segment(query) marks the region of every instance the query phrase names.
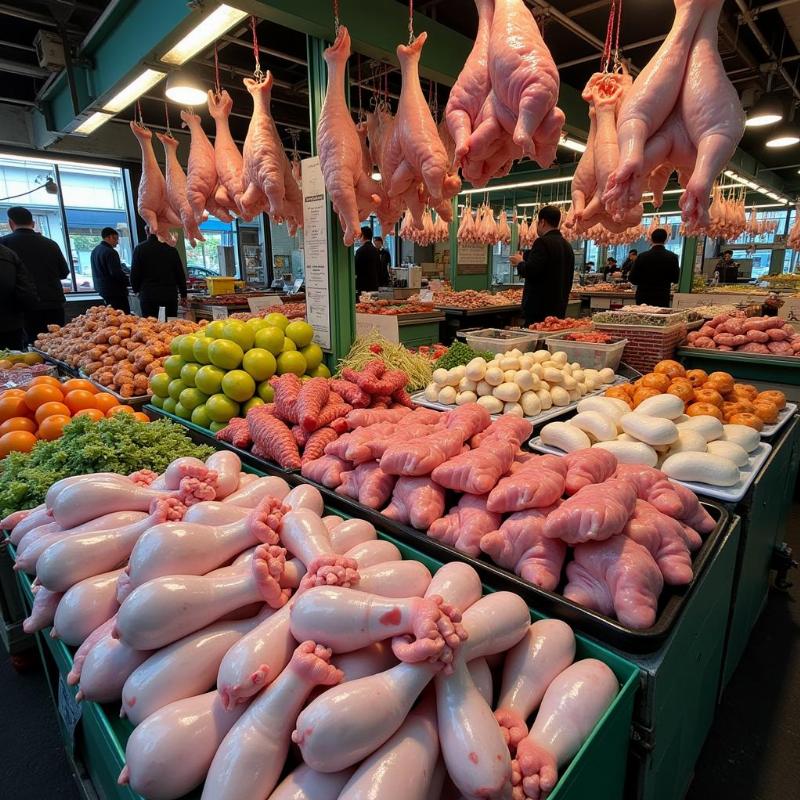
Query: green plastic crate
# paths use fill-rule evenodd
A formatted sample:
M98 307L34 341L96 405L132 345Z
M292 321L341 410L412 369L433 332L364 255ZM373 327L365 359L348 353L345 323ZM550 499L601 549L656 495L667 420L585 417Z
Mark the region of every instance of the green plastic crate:
M623 795L635 695L640 683L639 670L634 664L590 639L576 633L576 659L595 658L607 664L620 682L620 691L574 759L563 771L557 787L549 796L550 800L582 800L590 796L595 800L620 800ZM116 707L87 702L82 704L83 712L76 743L84 742L80 756L99 795L116 800L133 800L140 797L126 786L120 786L115 782L123 766L125 745L133 727L128 721L118 718ZM52 639L47 629L36 635L56 662L60 674L65 677L72 664L72 650L61 641ZM396 545L404 558L421 561L434 573L444 564L381 532L380 537ZM33 601L29 576L17 572L21 592L29 608ZM544 615L531 608L532 620L544 619ZM348 516L326 507L326 513ZM257 474L262 473L245 465L244 470ZM486 593L493 591L491 587L484 585ZM199 791L189 796L199 798ZM74 696L75 687L69 687Z

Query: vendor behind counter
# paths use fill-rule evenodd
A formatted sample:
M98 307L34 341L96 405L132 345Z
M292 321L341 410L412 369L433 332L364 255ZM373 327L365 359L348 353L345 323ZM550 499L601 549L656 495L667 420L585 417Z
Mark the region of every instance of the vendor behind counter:
M737 283L739 278L739 265L733 261L733 250L726 250L722 252L722 257L715 267L714 272L714 279L719 283Z

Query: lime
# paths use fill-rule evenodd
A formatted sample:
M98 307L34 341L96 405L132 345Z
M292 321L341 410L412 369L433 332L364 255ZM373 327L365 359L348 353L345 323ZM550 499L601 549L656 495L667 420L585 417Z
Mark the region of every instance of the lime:
M252 330L254 334L265 327L269 327L269 323L265 319L261 317L254 317L246 321L246 325Z
M279 327L283 331L285 331L290 322L284 314L274 312L267 315L265 318L269 325Z
M258 384L257 391L259 397L266 403L273 402L274 398L274 390L267 380Z
M222 338L235 342L245 351L249 349L253 346L255 332L242 321L237 319L230 319L224 324Z
M208 346L208 355L212 364L225 370L236 369L241 363L244 354L242 348L238 343L225 339L216 339Z
M319 345L311 343L301 349L300 351L306 359L308 370L312 370L322 363L323 352Z
M187 386L194 387L195 385L195 377L200 368L200 365L194 362L188 362L181 368L180 378Z
M314 332L313 327L308 323L302 320L294 320L285 328L285 335L291 339L296 344L298 348L302 348L310 344L312 340Z
M212 365L207 365L200 368L195 376L195 387L209 396L220 391L221 383L225 373L222 369Z
M177 401L170 397L168 397L163 400L162 409L164 411L171 414L175 414L175 409L177 405Z
M204 330L204 335L209 338L214 339L221 338L223 329L225 324L225 320L215 320L207 325Z
M277 363L277 370L279 375L287 373L293 373L299 376L303 375L306 370L306 362L302 354L296 351L287 351L282 353L278 356Z
M155 394L150 398L150 403L157 408L161 409L166 398L159 395Z
M174 414L180 418L185 419L190 419L191 411L181 404L183 403L177 402L175 407Z
M184 335L179 347L179 354L185 361L189 362L194 360L193 346L199 337L192 335Z
M187 388L182 391L179 396L179 404L191 411L203 404L208 399L208 395L195 388Z
M283 344L281 350L281 352L293 351L297 351L297 347L293 341L289 337L284 337Z
M211 422L211 420L204 404L203 404L196 407L191 413L191 421L197 425L204 428L208 428Z
M250 350L244 355L242 366L256 381L268 380L275 372L277 367L275 358L273 354L267 350L257 347Z
M255 394L256 386L252 376L243 370L233 370L225 374L222 380L221 387L225 395L238 402L245 402Z
M170 377L165 371L151 376L149 383L150 387L154 394L163 397L161 398L168 396L168 386L170 381Z
M185 363L185 361L178 355L171 355L164 360L163 364L166 374L173 379L180 377L180 372Z
M183 334L184 335L179 335L173 338L170 343L170 350L172 354L180 355L180 348L181 344L187 335Z
M307 374L312 377L320 377L331 378L331 372L325 364L319 364L318 366L312 369L308 370Z
M242 411L245 415L250 409L260 405L264 405L264 401L259 397L253 397L245 403L242 407Z
M207 364L211 362L208 355L208 348L213 340L204 336L197 336L193 346L193 360L202 364Z
M227 427L228 422L223 422L211 421L209 426L208 426L212 433L215 433Z
M168 389L169 396L177 402L179 399L180 393L187 387L185 383L180 379L175 379L170 382Z
M239 404L224 394L218 393L210 396L205 405L206 410L211 420L217 422L226 422L239 413Z
M272 325L268 325L258 330L255 335L255 346L259 348L266 349L274 355L278 355L281 351L283 344L285 338L281 329Z

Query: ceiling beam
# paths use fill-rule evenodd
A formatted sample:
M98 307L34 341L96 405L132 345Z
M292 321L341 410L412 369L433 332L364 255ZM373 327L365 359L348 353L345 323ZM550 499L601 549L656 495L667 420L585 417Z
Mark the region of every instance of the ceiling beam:
M51 70L34 65L0 58L0 72L5 72L15 74L23 75L35 78L47 78L51 74Z
M290 54L260 45L257 50L261 53L287 61L302 66L307 66L307 62L305 58L300 58ZM248 41L229 35L223 35L220 39L220 41L241 46L251 51L253 46L252 41Z
M0 4L0 15L6 16L25 21L36 23L45 27L58 28L59 24L52 16L34 11L21 7L4 4ZM83 32L78 26L72 24L68 24L64 27L68 33L74 34Z

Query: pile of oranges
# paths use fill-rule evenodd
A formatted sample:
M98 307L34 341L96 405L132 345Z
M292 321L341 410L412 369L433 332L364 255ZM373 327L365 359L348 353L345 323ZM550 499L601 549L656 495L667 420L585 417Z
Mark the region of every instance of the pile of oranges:
M74 417L85 415L96 421L118 413L132 414L135 418L143 422L149 421L147 415L119 402L113 395L99 390L90 381L82 379L72 379L63 383L51 376L35 377L26 388L8 389L0 393L0 460L12 452L29 452L39 440L51 441L60 437L64 428Z

